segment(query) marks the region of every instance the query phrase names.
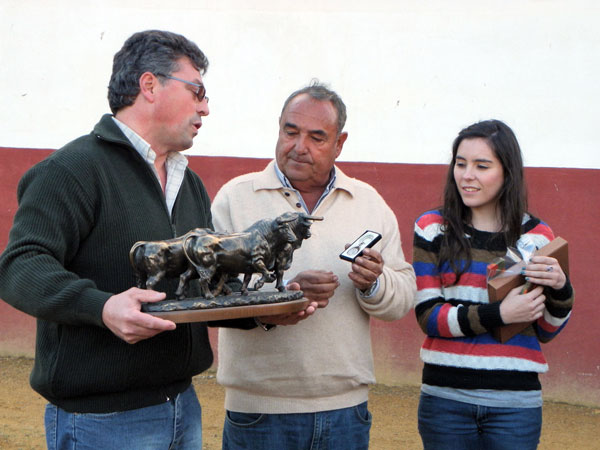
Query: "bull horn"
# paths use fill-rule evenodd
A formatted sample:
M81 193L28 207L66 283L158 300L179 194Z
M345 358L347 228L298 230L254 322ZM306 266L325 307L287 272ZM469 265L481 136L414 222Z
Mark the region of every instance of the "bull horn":
M306 218L307 220L320 221L324 220L324 217L320 216L306 216Z
M277 223L282 224L288 223L293 221L297 219L295 218L296 217L292 218L285 219L280 216L276 218L277 222Z

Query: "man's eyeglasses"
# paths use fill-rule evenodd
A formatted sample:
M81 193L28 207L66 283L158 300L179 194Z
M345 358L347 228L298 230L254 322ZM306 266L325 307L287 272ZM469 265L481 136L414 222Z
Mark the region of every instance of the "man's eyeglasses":
M209 99L206 95L206 90L204 86L204 85L191 82L177 77L164 75L159 75L166 78L176 80L193 86L197 88L194 92L199 102L201 102L205 99L208 104L209 100Z

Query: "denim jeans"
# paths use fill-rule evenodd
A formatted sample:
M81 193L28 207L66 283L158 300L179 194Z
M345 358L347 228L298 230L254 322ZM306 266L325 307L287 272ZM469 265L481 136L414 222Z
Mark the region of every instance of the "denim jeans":
M446 399L421 393L418 411L418 427L425 450L533 450L537 448L541 432L542 418L542 408L516 408L488 407Z
M278 414L264 414L242 413L226 411L223 435L223 450L239 450L243 449L258 450L367 450L369 445L369 435L372 417L367 407L367 401L356 406L342 409L312 413Z
M201 408L194 390L191 385L187 390L170 400L158 405L127 411L102 414L88 413L70 413L51 404L46 405L45 424L47 445L49 450L81 450L126 449L131 450L202 449Z

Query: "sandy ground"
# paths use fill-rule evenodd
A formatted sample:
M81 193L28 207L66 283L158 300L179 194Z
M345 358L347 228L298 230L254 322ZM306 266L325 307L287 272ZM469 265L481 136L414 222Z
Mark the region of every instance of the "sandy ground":
M44 400L28 386L28 378L33 361L27 358L0 357L0 449L45 449L43 421ZM374 418L371 434L371 450L421 449L421 445L416 422L416 413L418 401L418 386L391 386L377 385L371 388L369 406ZM600 449L600 409L559 403L546 402L543 409L544 421L540 450L570 449L583 450ZM194 378L194 384L203 409L204 449L213 450L220 449L223 414L223 389L215 383L214 374L208 373Z

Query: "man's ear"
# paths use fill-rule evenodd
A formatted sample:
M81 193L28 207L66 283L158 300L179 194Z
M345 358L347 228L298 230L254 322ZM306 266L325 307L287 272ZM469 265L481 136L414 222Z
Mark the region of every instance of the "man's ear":
M140 89L140 93L145 99L151 103L154 102L155 91L157 86L159 82L156 76L150 72L144 72L140 77L139 81Z
M342 149L345 142L348 137L348 133L347 132L343 132L337 137L336 146L336 159L341 153Z

